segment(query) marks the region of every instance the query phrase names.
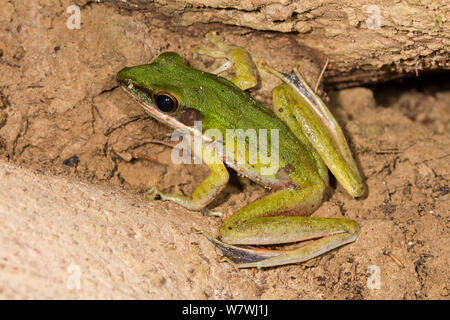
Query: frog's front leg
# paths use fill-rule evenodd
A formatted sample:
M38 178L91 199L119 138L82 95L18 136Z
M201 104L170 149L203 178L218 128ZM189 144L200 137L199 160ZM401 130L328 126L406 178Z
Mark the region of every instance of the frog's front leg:
M229 176L228 172L222 160L213 149L212 145L207 144L202 146L202 159L211 171L209 175L194 191L190 196L187 196L179 194L171 194L162 192L156 187L151 188L147 193L150 199L154 199L158 195L162 200L175 202L190 210L201 211L212 201L228 182ZM212 213L209 215L217 215L216 213Z
M354 221L346 219L274 215L280 213L293 210L308 213L316 209L321 203L324 188L324 184L319 183L302 189L286 188L269 195L244 207L224 222L220 232L222 242L199 230L225 254L225 260L240 268L256 267L261 268L303 262L343 245L352 242L359 236L359 225ZM316 239L301 247L289 250L271 250L243 247L234 245L260 245L292 243L312 239Z
M217 50L211 50L200 48L195 49L195 53L209 56L215 58L225 58L229 60L226 63L212 73L218 74L228 69L233 64L236 75L231 81L241 89L244 90L251 88L257 85L257 70L249 53L242 48L228 44L219 40L216 35L212 33L208 33L205 37L217 47Z

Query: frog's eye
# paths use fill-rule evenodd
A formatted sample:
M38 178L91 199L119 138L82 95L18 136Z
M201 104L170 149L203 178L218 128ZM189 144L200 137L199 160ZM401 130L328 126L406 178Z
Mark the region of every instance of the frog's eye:
M175 97L171 94L167 92L160 92L155 95L155 103L158 108L163 112L167 112L166 113L174 111L178 108L178 101L176 97Z

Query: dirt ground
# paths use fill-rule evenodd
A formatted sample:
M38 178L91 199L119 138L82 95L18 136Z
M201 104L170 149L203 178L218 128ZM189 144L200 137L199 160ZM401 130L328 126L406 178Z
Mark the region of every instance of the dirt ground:
M368 187L368 196L354 200L333 180L327 199L313 216L350 218L359 222L362 229L356 242L303 264L258 270L238 270L217 261L218 254L204 238L191 233L190 226L201 227L216 235L223 220L245 204L263 195L265 189L231 173L231 182L210 208L224 213L224 218L208 218L170 203L146 200L142 192L156 184L165 191L190 193L209 172L204 165L173 165L170 160L171 149L158 141L169 141L171 130L147 116L117 86L115 75L122 67L147 63L163 51L177 51L193 65L208 71L213 68L211 60L194 58L190 49L201 44L205 31L220 27L214 25L167 30L159 16L149 19L136 12L132 15L105 4L83 6L81 29L69 30L66 25L68 2L37 1L25 2L0 0L0 179L0 298L76 298L315 299L450 299L449 211L450 81L448 72L363 88L350 88L338 91L323 87L321 92L346 133ZM221 34L232 42L247 46L249 50L285 72L294 61L293 57L276 46L264 47L256 34L224 29ZM270 90L279 82L268 75L261 75L262 85L250 93L270 105ZM309 79L317 78L322 60L313 55L299 61ZM78 291L66 285L70 265L81 266L84 281ZM133 154L143 154L156 158L157 162L133 159Z

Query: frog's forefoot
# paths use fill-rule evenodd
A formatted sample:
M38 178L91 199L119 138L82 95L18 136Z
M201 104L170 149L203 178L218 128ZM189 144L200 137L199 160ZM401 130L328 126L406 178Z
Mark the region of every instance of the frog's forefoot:
M149 189L145 192L145 193L148 199L150 200L154 200L161 197L161 192L157 187L153 187Z
M221 262L227 262L231 264L237 268L242 268L251 267L247 264L252 264L257 263L266 259L277 256L280 252L273 250L269 250L256 248L252 248L243 246L236 246L225 243L215 238L211 235L205 231L192 228L193 233L202 234L211 242L218 248L222 251L223 255L220 259ZM250 266L258 267L258 265L252 265Z
M234 79L229 79L242 90L245 90L256 86L258 82L258 77L255 66L249 53L245 49L232 45L220 40L215 33L209 32L211 33L206 34L206 39L212 43L213 43L216 49L194 48L194 54L205 55L215 58L225 58L228 60L223 64L211 73L218 75L227 70L232 66L234 66L235 75Z
M216 69L211 73L218 75L223 72L227 70L232 66L232 62L228 60Z
M217 211L213 211L209 209L206 207L202 209L201 212L204 216L213 217L222 217L223 214L222 213Z

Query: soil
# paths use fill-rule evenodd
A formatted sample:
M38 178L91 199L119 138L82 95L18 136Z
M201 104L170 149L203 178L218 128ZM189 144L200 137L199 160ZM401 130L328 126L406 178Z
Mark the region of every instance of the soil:
M257 58L265 58L276 68L286 72L297 61L312 84L323 66L323 57L311 50L302 56L285 54L280 43L266 48L260 38L274 37L216 25L180 27L174 31L166 30L163 20L156 15L152 21L137 11L130 14L107 4L83 5L81 29L69 30L66 25L68 2L36 1L25 2L0 0L0 174L2 184L0 191L0 298L82 298L305 299L448 299L450 292L449 214L450 78L447 72L369 87L358 87L335 91L331 88L321 88L320 92L343 128L368 185L368 195L354 200L333 180L326 200L313 216L344 217L358 221L362 232L356 242L302 264L258 270L236 270L231 266L217 261L218 254L204 238L191 232L190 227L195 226L216 234L223 220L241 207L264 194L263 188L230 172L232 181L209 208L224 213L224 218L203 217L201 213L188 211L175 204L145 200L144 191L154 184L166 191L189 194L209 172L205 165L176 165L170 162L171 148L161 142L170 143L170 129L150 118L117 87L115 75L122 67L147 63L163 51L177 51L192 65L205 70L214 70L213 60L193 58L191 49L202 44L204 32L219 28L227 41L246 46ZM250 91L256 98L270 106L271 90L279 82L270 76L261 74L262 85ZM81 289L75 290L67 284L69 266L80 266L83 276ZM135 159L136 155L145 155L155 160Z

